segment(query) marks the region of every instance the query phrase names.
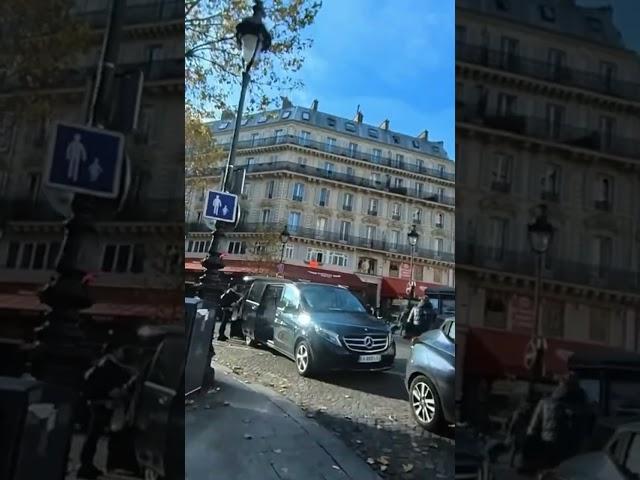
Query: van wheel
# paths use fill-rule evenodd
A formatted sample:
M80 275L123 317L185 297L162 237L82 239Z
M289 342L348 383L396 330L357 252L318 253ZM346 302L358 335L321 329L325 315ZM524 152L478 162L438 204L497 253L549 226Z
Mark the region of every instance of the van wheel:
M299 374L304 377L308 377L311 376L314 370L313 365L313 359L310 347L306 340L301 340L296 344L295 355L295 361L297 370Z
M440 399L436 389L430 379L423 375L419 375L411 382L410 389L410 404L412 413L419 425L429 431L436 432L442 428L443 421L443 413Z

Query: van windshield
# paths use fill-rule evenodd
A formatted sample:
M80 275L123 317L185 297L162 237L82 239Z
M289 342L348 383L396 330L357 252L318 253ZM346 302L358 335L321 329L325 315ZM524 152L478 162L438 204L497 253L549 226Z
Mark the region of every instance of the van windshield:
M318 285L307 285L300 289L303 301L309 310L319 312L336 311L365 313L366 311L361 302L351 293L345 289L330 286Z

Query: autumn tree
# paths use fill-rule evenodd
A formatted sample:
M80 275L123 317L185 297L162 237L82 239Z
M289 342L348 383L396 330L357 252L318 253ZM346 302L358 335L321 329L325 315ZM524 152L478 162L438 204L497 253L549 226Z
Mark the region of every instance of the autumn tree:
M185 0L185 62L186 104L211 116L216 112L227 110L235 111L236 98L230 98L235 86L239 84L243 66L241 56L236 47L235 26L243 18L251 15L253 0ZM321 6L321 2L312 0L266 0L264 4L267 26L272 36L272 43L269 54L263 56L251 72L252 82L248 96L247 111L264 109L282 94L301 88L302 82L295 76L303 64L306 50L312 45L312 40L304 36L304 29L313 23Z

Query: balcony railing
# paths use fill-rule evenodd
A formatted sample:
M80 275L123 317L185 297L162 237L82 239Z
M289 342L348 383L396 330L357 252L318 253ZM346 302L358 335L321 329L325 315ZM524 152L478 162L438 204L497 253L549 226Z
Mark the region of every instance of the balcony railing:
M619 269L597 265L561 260L552 257L548 259L547 266L543 273L544 279L604 289L623 291L637 292L640 288L640 274L636 271ZM535 255L529 251L518 251L482 246L477 244L458 241L456 245L456 259L458 267L465 265L533 277L535 273Z
M636 101L640 100L640 83L618 80L596 73L584 71L559 65L546 61L536 60L519 55L505 55L502 51L488 49L480 46L456 42L456 60L465 62L524 76L568 86L580 88L598 93Z
M36 200L28 199L6 199L0 198L0 204L3 206L0 209L0 224L9 221L25 221L60 222L64 220L63 216L55 211L48 201L41 199Z
M407 244L399 244L395 245L387 240L383 239L372 239L342 232L334 232L296 226L288 226L289 233L293 236L330 242L347 244L351 246L396 253L407 255L411 255L411 246ZM239 232L256 233L267 232L280 232L282 229L282 223L246 223L242 222L235 231ZM454 262L454 254L421 248L415 248L415 256L448 262Z
M312 167L293 162L280 161L282 162L277 162L253 164L244 166L247 173L271 172L283 170L342 182L358 186L379 190L443 204L453 206L455 205L455 199L452 197L435 193L426 193L417 189L409 189L405 187L391 187L381 182L373 181L367 178L350 175L334 172L329 172L322 168ZM223 169L216 169L205 172L209 174L220 174Z
M387 166L395 168L395 160L389 157L381 157L357 151L353 152L346 148L336 146L328 147L326 143L318 142L293 135L278 135L280 136L267 137L260 139L252 139L239 141L237 146L238 150L265 147L277 145L294 145L338 155L349 158L353 158L369 162L373 164ZM443 172L437 169L429 168L414 163L404 162L402 170L430 176L453 182L456 179L454 173ZM230 143L220 145L223 149L228 150ZM331 175L337 175L335 172Z
M186 231L189 232L201 233L202 232L210 232L212 231L210 227L204 223L200 222L189 222L186 226Z
M594 208L598 210L607 211L611 210L611 203L607 200L596 200L598 201L594 201Z
M465 103L462 108L456 110L457 121L531 137L544 141L548 141L571 147L576 147L600 152L633 159L640 159L640 142L634 139L612 136L604 139L597 129L571 126L567 124L559 124L550 129L547 119L532 117L527 117L515 114L500 115L494 112L487 112L479 105L473 106Z
M125 23L128 25L134 25L159 22L164 22L182 19L184 18L184 2L180 1L152 1L147 3L136 5L128 5L125 12ZM108 11L104 8L103 10L83 11L76 13L77 17L83 20L92 28L105 28L107 23L108 15Z

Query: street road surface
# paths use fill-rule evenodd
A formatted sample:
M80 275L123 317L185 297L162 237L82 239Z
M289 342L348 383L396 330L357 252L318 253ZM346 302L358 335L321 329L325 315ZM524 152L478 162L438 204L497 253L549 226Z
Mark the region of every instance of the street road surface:
M316 379L301 378L297 373L294 362L276 352L263 348L251 348L238 341L215 342L216 361L229 368L243 380L263 385L290 399L307 412L307 416L314 419L337 435L375 470L382 478L410 480L439 479L454 479L454 429L449 429L444 436L433 435L418 427L411 414L406 390L403 383L405 367L410 350L408 342L397 338L397 358L393 369L387 372L369 373L349 372L329 374Z

